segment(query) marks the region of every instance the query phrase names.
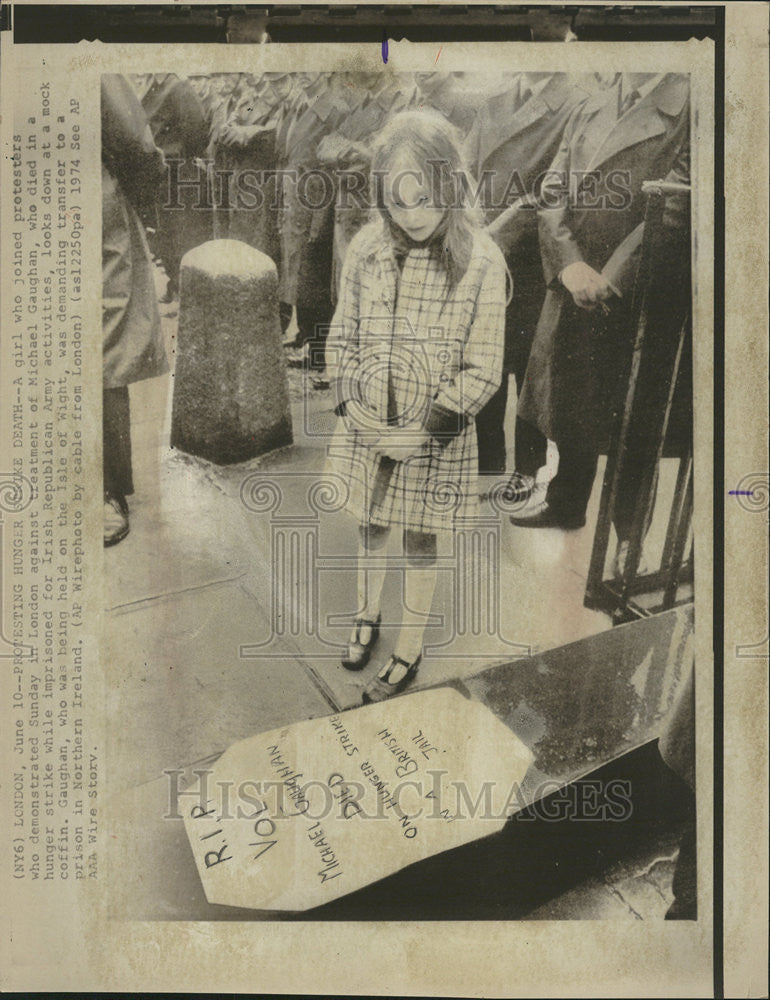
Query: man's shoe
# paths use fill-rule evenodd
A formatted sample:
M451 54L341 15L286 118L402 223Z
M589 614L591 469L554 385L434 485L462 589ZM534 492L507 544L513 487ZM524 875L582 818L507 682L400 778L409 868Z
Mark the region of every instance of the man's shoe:
M538 528L554 528L566 531L578 530L586 524L585 516L568 515L554 511L549 505L547 501L543 500L518 514L509 516L511 523L519 527Z
M346 652L341 661L344 668L353 671L358 671L364 668L370 659L371 653L378 639L379 635L381 616L374 622L370 622L363 619L355 619L354 632ZM370 630L367 637L363 632L364 628Z
M105 494L104 505L104 546L109 547L115 545L126 537L130 529L128 517L128 507L125 500L110 494Z
M164 293L158 301L162 304L169 304L177 300L179 295L178 283L171 279L169 279Z
M308 370L310 362L308 352L303 349L300 349L296 351L287 351L286 360L287 367Z

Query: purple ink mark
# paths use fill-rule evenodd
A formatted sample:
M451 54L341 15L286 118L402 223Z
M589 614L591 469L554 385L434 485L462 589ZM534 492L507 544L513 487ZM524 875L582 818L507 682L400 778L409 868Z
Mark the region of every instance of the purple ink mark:
M737 490L731 490L728 495L741 496L752 496L754 491Z
M388 60L388 44L387 33L385 29L383 29L382 46L381 44L382 57L383 63L387 64Z

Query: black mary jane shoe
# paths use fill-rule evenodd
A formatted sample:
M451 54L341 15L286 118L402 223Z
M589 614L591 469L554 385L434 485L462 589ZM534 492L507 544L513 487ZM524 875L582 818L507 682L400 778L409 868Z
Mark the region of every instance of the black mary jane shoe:
M363 669L369 661L373 649L378 639L379 635L381 615L374 623L363 619L355 619L355 639L349 643L346 655L343 656L341 661L344 668L351 671L358 671ZM361 641L361 630L363 626L370 626L370 639L365 643Z
M378 674L366 687L362 696L362 703L365 704L383 701L403 691L413 680L417 673L422 657L422 653L411 663L393 654L389 659L384 667ZM401 665L407 668L401 679L395 682L390 682L390 675L395 665Z

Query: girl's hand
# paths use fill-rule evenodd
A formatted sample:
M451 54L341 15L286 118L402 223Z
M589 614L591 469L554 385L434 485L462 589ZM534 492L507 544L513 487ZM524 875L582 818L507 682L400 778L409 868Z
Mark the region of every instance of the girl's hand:
M378 446L380 441L382 440L382 436L380 432L376 430L366 429L355 429L355 432L358 442L369 448L376 448L377 450L381 450Z
M388 457L398 461L404 461L419 454L430 438L427 432L420 430L397 429L384 434L380 439L376 449Z
M386 429L386 425L376 420L370 414L360 410L356 404L348 404L344 419L346 428L354 434L358 443L370 448L376 447Z

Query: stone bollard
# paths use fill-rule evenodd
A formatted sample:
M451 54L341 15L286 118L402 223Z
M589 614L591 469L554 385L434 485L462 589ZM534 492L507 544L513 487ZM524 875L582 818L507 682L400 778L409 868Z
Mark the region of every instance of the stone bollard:
M174 375L171 446L222 465L248 460L271 450L292 443L292 429L285 362L282 349L277 296L277 271L270 257L237 240L212 240L189 251L182 259L176 369Z

